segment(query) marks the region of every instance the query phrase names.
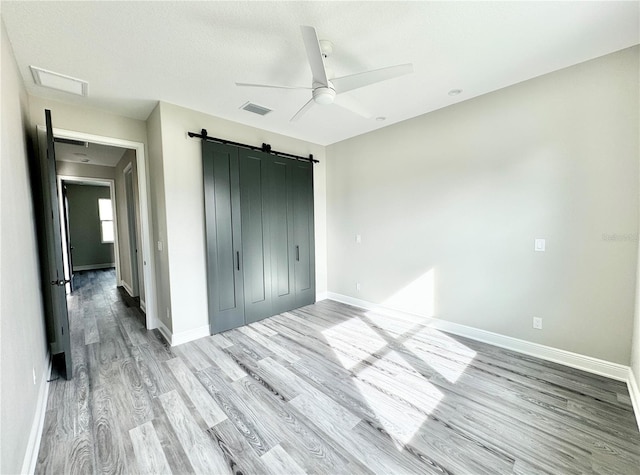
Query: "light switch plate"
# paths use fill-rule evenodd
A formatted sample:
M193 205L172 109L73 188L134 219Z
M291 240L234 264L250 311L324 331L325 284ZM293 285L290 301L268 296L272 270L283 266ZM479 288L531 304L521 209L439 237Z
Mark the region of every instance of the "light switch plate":
M544 252L546 248L546 244L545 239L537 238L535 240L534 249L535 251L540 252Z
M360 244L362 242L361 237L361 235L359 234L357 234L355 239L357 244Z

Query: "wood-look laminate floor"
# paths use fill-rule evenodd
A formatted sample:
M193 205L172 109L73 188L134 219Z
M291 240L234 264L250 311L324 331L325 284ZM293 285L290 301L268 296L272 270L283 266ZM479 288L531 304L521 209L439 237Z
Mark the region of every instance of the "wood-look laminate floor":
M437 331L397 317L385 316L326 301L247 326L170 349L157 331L145 331L135 308L127 307L116 288L113 270L84 273L69 300L75 379L52 381L36 473L62 474L111 473L302 474L398 474L402 473L517 474L640 474L640 437L625 384Z

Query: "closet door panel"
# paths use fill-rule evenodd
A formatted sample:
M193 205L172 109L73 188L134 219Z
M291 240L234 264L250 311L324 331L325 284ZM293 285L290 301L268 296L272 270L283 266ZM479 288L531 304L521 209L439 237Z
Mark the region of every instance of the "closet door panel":
M245 150L240 150L240 204L242 211L242 240L243 244L242 263L244 279L245 313L246 323L250 323L272 315L271 300L271 273L269 235L269 218L267 214L268 195L267 176L267 169L268 163L262 153Z
M295 308L294 267L293 220L293 201L291 181L292 175L291 160L274 157L270 159L269 170L270 201L269 201L272 278L272 285L273 313L278 314Z
M315 258L314 235L313 190L313 173L312 164L303 162L292 162L293 214L294 221L293 226L293 236L295 248L295 268L294 273L295 277L296 307L312 304L315 302Z
M245 323L244 312L243 276L239 267L238 258L241 248L240 209L238 158L237 148L207 142L203 142L203 168L207 248L207 265L210 327L213 334L240 326Z

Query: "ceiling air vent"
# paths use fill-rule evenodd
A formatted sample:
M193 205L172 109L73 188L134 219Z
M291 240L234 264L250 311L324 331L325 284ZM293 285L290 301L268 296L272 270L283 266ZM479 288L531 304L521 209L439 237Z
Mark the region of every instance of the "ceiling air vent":
M263 116L267 114L272 111L272 110L262 106L249 102L248 102L242 106L241 109L257 114Z
M57 73L33 66L30 67L35 84L46 87L82 96L87 96L88 90L88 84L86 81Z

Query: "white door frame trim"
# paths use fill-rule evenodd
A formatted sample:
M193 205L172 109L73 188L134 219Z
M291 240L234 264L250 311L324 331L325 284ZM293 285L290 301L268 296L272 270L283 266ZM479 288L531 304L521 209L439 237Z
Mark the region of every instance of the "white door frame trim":
M143 265L147 329L153 329L158 327L158 319L156 307L155 256L154 257L151 234L150 188L148 184L148 171L145 147L144 143L122 139L56 128L54 127L53 132L56 137L86 141L102 145L123 147L135 150L138 174L139 213L141 222Z

